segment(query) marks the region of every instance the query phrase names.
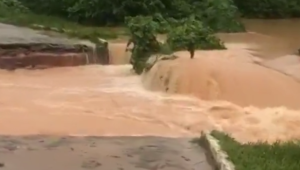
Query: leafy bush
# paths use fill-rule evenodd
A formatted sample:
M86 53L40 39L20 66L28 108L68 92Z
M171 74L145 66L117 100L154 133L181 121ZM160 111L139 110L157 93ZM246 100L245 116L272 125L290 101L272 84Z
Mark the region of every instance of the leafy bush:
M173 29L168 33L167 42L173 50L177 51L178 50L188 50L187 48L191 45L192 45L194 49L225 49L225 47L223 43L217 37L213 35L213 31L209 28L203 25L203 23L197 20L196 21L194 17L189 18L181 21L181 24Z
M265 142L242 144L239 143L228 135L217 131L213 131L212 135L219 140L222 148L228 154L229 158L235 166L235 170L299 170L300 164L300 146L299 142L294 141L284 142L276 142L272 144L269 144Z
M243 17L252 18L267 18L265 19L274 18L283 18L300 17L300 1L298 0L246 0L248 1L242 0L234 0L235 3L241 12Z
M146 65L147 60L151 57L152 54L157 53L160 51L160 44L156 39L155 35L156 35L157 28L159 27L158 23L155 22L152 17L136 16L138 17L127 17L126 20L127 26L131 34L131 38L130 41L134 43L134 46L132 50L131 59L131 63L133 66L134 71L138 74L142 73Z
M141 74L146 66L147 60L154 54L170 54L174 51L181 50L191 50L191 46L193 51L196 49L226 49L222 42L218 38L213 35L213 31L207 27L206 27L199 21L194 18L196 17L189 17L188 19L177 21L178 26L172 29L170 29L167 35L167 40L164 44L157 41L156 36L160 29L160 23L156 22L156 18L150 17L139 16L127 18L127 26L131 34L131 38L130 42L134 42L134 46L132 50L131 61L133 68L137 74Z

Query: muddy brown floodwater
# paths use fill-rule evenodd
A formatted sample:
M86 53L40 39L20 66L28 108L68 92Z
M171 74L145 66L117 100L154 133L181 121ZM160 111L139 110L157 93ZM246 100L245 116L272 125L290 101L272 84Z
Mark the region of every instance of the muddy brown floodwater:
M209 82L213 85L225 88L213 88L220 90L215 93L210 91L208 98L198 98L197 94L204 94L196 88L201 86L193 79L200 79L205 76L193 74L194 78L185 78L186 83L181 86L182 93L166 93L160 90L156 91L151 91L145 88L155 80L155 75L147 76L154 78L143 83L142 78L131 73L129 65L118 65L102 66L96 65L75 67L55 68L43 70L18 70L14 72L0 71L0 133L10 135L49 134L86 136L90 135L113 136L123 135L136 136L150 135L176 137L189 137L198 136L201 131L216 129L228 132L241 141L269 140L300 138L300 110L300 102L294 101L300 98L293 94L293 90L300 94L300 86L297 81L288 76L267 69L252 63L252 57L259 57L254 60L267 60L293 53L300 44L295 40L294 35L290 37L279 33L290 31L287 29L294 26L295 21L285 28L278 28L273 25L268 27L267 22L253 21L246 21L249 30L258 34L221 34L220 38L224 39L231 51L223 55L219 53L213 54L206 60L201 59L209 54L198 53L194 65L181 53L179 61L183 62L183 67L176 67L176 62L169 62L168 67L181 69L175 77L189 76L188 70L199 68L203 62L211 65L201 68L209 70L213 65L214 74L208 74L219 77ZM124 44L119 43L113 52L112 64L122 64L128 62L124 52ZM221 70L225 71L241 62L242 66L221 74L217 64L228 63L223 59L230 58L235 58L234 62L224 66ZM281 32L271 31L263 32L260 26L250 26L257 24L261 24L270 29L281 29ZM240 92L261 86L264 86L259 90L254 90L247 93ZM284 96L282 100L277 100L273 102L268 102L269 98L281 98L280 94ZM270 81L277 85L273 86L264 80L271 76ZM289 93L279 93L273 94L274 91L290 91ZM262 98L257 107L254 100ZM221 63L216 57L223 57ZM289 96L293 96L295 100L289 100ZM186 90L190 87L197 91ZM242 74L236 74L242 68ZM261 85L254 85L258 80ZM215 84L214 80L221 80ZM193 95L185 95L186 92Z

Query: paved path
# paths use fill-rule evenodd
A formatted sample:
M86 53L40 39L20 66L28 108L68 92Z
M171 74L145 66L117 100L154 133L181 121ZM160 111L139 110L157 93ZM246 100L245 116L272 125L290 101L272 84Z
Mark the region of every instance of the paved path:
M87 45L94 48L94 44L88 41L72 39L68 39L63 37L51 37L47 35L43 34L39 31L24 27L20 27L12 25L0 23L0 43L3 44L7 44L20 43L18 44L26 43L46 43L59 44L63 44L67 45L68 44L72 45L74 44L78 44L78 43Z
M16 43L64 43L62 44L70 43L74 43L74 41L71 41L65 38L61 38L49 37L50 36L40 34L39 32L28 28L23 27L19 27L11 25L0 23L0 33L1 43L5 44Z
M206 160L203 149L196 145L190 143L190 139L181 139L157 137L62 137L40 136L18 137L12 137L0 136L0 170L212 170Z

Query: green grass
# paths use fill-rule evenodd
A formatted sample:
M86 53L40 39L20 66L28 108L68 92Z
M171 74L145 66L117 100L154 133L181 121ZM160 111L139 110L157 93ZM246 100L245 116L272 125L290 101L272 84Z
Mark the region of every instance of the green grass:
M29 27L35 29L46 30L53 31L65 34L71 37L75 37L81 39L88 39L93 41L98 38L110 39L114 39L121 35L126 35L127 31L123 28L98 27L90 27L81 25L77 23L66 20L61 18L43 15L39 15L29 12L20 12L0 9L0 22L10 24L21 26Z
M300 170L300 146L299 142L294 141L286 142L276 142L272 144L269 144L265 142L252 143L242 144L239 143L231 137L221 132L214 131L210 134L220 141L220 144L223 150L227 153L229 158L235 166L236 170Z

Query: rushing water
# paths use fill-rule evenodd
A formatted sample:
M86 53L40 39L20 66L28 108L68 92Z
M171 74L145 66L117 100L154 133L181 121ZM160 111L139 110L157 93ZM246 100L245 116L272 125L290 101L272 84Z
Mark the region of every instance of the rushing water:
M0 133L17 135L42 133L53 134L94 135L148 135L171 136L197 136L201 131L215 129L227 131L242 141L254 141L259 139L272 141L280 139L300 138L300 111L290 109L285 106L272 108L242 107L223 101L205 101L195 97L159 92L153 92L145 89L141 77L131 74L129 65L119 65L103 66L96 65L92 66L57 68L33 71L27 70L19 70L14 72L0 71ZM275 24L279 27L260 21L246 21L250 31L265 33L255 36L251 34L219 35L233 46L232 49L240 50L246 43L256 55L264 59L271 59L292 53L300 44L295 38L296 31L300 29L300 24L298 20L287 25ZM298 28L291 34L294 26ZM278 28L282 32L275 32ZM260 95L267 95L262 91ZM242 56L246 53L238 53ZM264 26L255 25L257 23Z

